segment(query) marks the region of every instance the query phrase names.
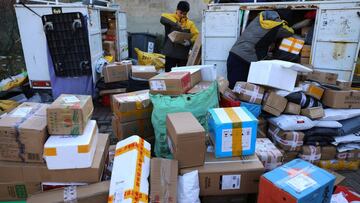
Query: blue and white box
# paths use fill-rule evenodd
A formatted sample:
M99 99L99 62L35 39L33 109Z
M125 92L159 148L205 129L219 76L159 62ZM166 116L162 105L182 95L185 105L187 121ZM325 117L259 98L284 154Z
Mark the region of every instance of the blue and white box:
M253 155L255 152L255 148L257 129L258 121L253 114L249 112L246 108L242 107L233 107L229 108L215 108L209 110L208 121L209 130L210 138L214 144L215 158L228 157L246 155Z

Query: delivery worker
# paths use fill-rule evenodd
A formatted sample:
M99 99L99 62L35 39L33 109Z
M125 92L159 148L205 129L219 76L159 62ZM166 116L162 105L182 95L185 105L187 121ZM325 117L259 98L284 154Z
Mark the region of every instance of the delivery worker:
M292 36L294 32L292 28L288 27L286 21L280 19L279 14L275 11L263 11L249 24L239 38L235 43L231 49L227 61L227 75L229 82L229 87L232 89L237 81L247 81L249 71L250 63L258 61L264 59L267 55L270 45L280 38L284 38Z
M165 37L164 44L163 53L166 57L165 68L165 72L170 72L172 67L181 66L185 66L187 62L189 52L191 44L195 41L198 36L199 32L197 28L194 23L188 19L187 15L190 9L189 3L185 1L180 1L177 6L176 13L163 13L161 16L160 22L164 25L165 29ZM182 42L173 43L168 36L173 31L187 32L192 34L191 40L186 40Z

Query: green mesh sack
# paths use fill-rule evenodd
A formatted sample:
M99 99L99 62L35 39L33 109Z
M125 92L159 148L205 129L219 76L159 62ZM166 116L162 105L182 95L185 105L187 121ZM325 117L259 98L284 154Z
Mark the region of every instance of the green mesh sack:
M177 96L170 96L158 94L154 95L150 94L150 98L153 105L153 109L152 116L151 120L154 128L155 136L155 146L154 150L157 157L172 158L172 156L168 147L166 132L166 117L168 113L183 112L191 112L197 119L203 127L207 130L207 121L206 116L209 109L218 107L219 105L218 99L217 82L213 82L211 86L207 89L195 94L185 94Z

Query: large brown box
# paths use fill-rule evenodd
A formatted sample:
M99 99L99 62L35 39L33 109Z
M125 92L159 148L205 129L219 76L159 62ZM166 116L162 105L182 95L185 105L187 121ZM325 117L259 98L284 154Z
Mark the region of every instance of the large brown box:
M90 168L75 169L57 170L48 170L46 164L35 164L23 163L0 161L0 182L67 182L90 183L99 182L104 167L107 154L109 146L109 135L105 134L99 134L98 140L93 162Z
M285 110L287 103L287 99L283 97L278 95L274 92L269 92L271 93L266 94L263 100L263 105L262 109L268 113L272 114L273 115L278 116Z
M114 135L120 140L125 139L133 135L137 135L145 139L154 135L154 130L150 118L137 120L126 122L121 123L117 116L113 116L112 119L112 127Z
M263 87L253 84L246 82L236 82L236 83L233 90L237 95L240 100L252 103L261 104L264 94L265 89Z
M150 102L149 94L149 90L140 90L142 91L138 91L127 93L117 94L112 96L111 107L113 112L117 117L120 122L127 122L136 120L141 119L146 119L151 117L152 109L151 100Z
M57 135L79 134L83 134L85 128L88 122L92 115L94 107L93 106L92 97L88 95L79 95L65 94L61 94L47 109L47 115L48 131L50 135Z
M356 108L360 108L360 91L353 90L343 91L339 91L327 89L324 94L322 99L322 103L326 106L333 108L343 108L347 109Z
M290 102L288 102L284 111L285 114L299 115L301 110L301 106L297 104Z
M45 192L39 193L31 196L27 199L27 203L49 203L47 202L56 203L60 203L67 202L63 199L66 197L70 199L68 202L86 203L103 203L107 202L110 184L110 181L106 181L102 182L96 183L90 185L75 187L76 192L73 192L71 188L64 188L52 190ZM76 194L76 198L72 199L74 193Z
M189 112L182 112L180 113L172 113L167 115L166 122L167 131L169 147L175 159L177 159L179 163L179 168L183 168L196 166L200 166L204 164L205 152L205 131L204 129L193 115Z
M36 182L32 183L32 182L27 183L21 182L7 182L3 183L4 182L0 183L0 201L9 201L20 200L24 200L31 195L41 191L41 184L40 182Z
M313 120L315 119L319 119L325 116L325 114L324 110L320 105L319 107L315 107L303 109L301 111L301 115L305 116Z
M159 94L170 95L177 95L186 93L191 87L191 79L190 72L169 72L165 73L160 73L159 75L152 77L149 81L150 89L150 93L154 94L161 93Z
M122 81L127 81L129 77L129 65L125 64L117 63L111 63L113 64L109 64L104 67L102 72L103 74L105 83L117 82Z
M45 104L25 102L0 119L0 160L13 161L36 162L43 162L43 146L48 136L46 128L47 124L46 117L46 109L49 105Z
M321 83L330 84L334 84L335 86L338 76L339 75L335 73L325 72L318 71L314 71L310 73L308 73L307 78L309 80L313 80Z
M264 172L264 167L261 162L256 155L247 156L216 159L212 153L206 153L206 160L204 165L199 167L195 167L183 169L180 172L180 174L184 174L190 172L194 170L198 170L199 174L200 196L217 196L221 195L242 194L257 193L258 189L258 185L260 177Z
M150 189L151 187L150 196L150 202L158 202L177 203L177 187L178 179L177 181L178 175L178 161L174 160L159 158L151 158L150 181Z

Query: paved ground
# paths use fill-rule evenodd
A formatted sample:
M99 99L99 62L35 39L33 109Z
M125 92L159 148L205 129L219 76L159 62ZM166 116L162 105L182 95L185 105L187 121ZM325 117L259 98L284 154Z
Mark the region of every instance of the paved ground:
M111 107L105 107L100 104L95 104L95 108L93 116L93 120L97 120L98 125L100 133L109 133L111 136L111 144L116 144L117 140L114 136L112 132L111 121L112 114L110 108ZM346 179L340 184L343 185L348 186L352 188L359 193L360 193L360 170L356 171L339 171L340 174L346 177Z

